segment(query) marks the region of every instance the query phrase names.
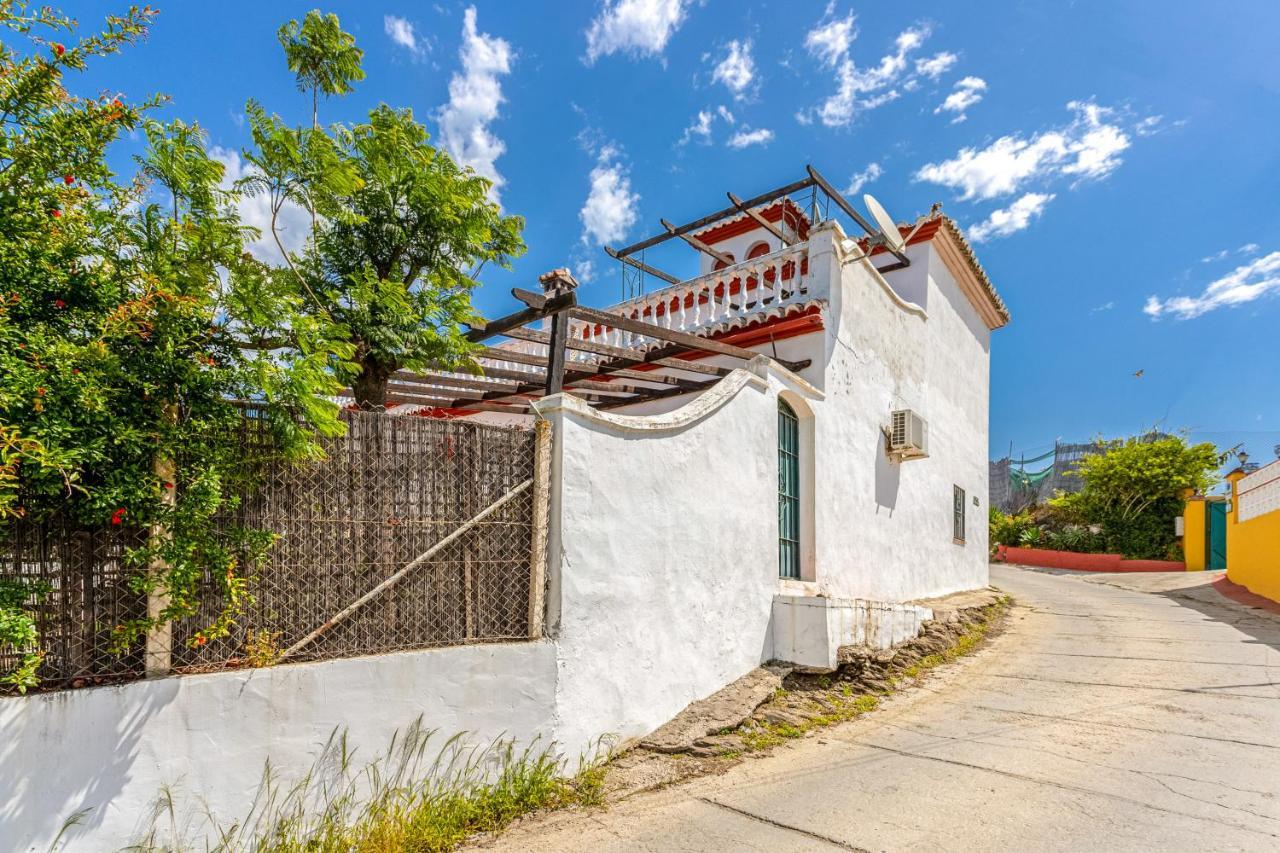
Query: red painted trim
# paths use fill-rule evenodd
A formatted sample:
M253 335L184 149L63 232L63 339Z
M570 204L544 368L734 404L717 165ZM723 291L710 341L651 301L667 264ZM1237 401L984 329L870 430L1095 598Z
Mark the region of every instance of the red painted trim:
M1212 582L1211 586L1221 595L1238 603L1266 610L1275 613L1280 613L1280 603L1248 590L1247 588L1231 581L1225 574Z
M1037 567L1099 572L1186 572L1185 562L1153 560L1126 560L1121 555L1081 553L1044 549L1013 547L1001 545L997 547L997 558L1011 563Z
M744 215L741 219L710 227L704 231L695 233L699 240L710 245L762 228L753 218ZM775 224L782 219L784 204L788 214L788 221L792 223L801 241L807 239L809 228L808 219L800 208L787 198L780 202L775 202L759 211L765 220Z

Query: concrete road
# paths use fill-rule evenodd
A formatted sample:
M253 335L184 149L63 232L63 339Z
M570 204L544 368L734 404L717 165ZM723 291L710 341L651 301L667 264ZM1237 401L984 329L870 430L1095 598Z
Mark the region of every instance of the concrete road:
M1204 581L1204 575L1063 575L1010 567L992 567L992 582L1019 599L1007 631L981 652L887 703L878 711L712 777L627 800L606 810L558 815L524 824L488 847L514 851L626 851L1035 850L1280 850L1280 618L1223 599L1209 587L1186 588Z

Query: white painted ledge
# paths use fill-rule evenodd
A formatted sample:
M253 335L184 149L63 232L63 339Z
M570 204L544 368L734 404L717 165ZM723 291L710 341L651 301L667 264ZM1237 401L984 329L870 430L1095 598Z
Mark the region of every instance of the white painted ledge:
M846 239L839 242L841 257L840 262L842 266L854 263L861 263L889 297L893 304L905 312L919 317L923 320L928 320L928 315L924 308L916 303L904 300L893 288L870 260L869 256L861 252L856 242L850 239Z

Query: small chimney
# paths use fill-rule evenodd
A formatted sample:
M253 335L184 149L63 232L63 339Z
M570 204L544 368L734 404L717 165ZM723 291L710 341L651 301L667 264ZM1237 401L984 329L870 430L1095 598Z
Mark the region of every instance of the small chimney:
M579 284L567 268L559 268L538 276L545 294L549 297L553 297L565 294L577 288Z

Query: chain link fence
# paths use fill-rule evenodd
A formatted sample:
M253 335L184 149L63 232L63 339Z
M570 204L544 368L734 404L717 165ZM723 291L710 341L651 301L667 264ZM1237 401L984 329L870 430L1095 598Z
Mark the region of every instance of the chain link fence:
M324 460L294 465L273 458L266 426L249 412L243 423L243 447L256 472L253 487L218 525L269 531L277 537L264 563L249 572L251 599L228 636L199 644L196 633L213 622L222 606L212 577L205 578L202 612L170 626L170 667L177 672L205 671L470 643L523 640L539 634L542 578L534 536L536 431L365 411L345 411L347 435L324 441ZM0 532L0 580L37 581L47 592L33 602L44 659L38 672L43 688L83 686L143 676L143 648L110 650L113 626L147 615L147 597L130 591L125 554L143 542L143 534L119 530L77 531L64 524L16 522ZM19 660L18 650L0 648L0 670L7 671Z

